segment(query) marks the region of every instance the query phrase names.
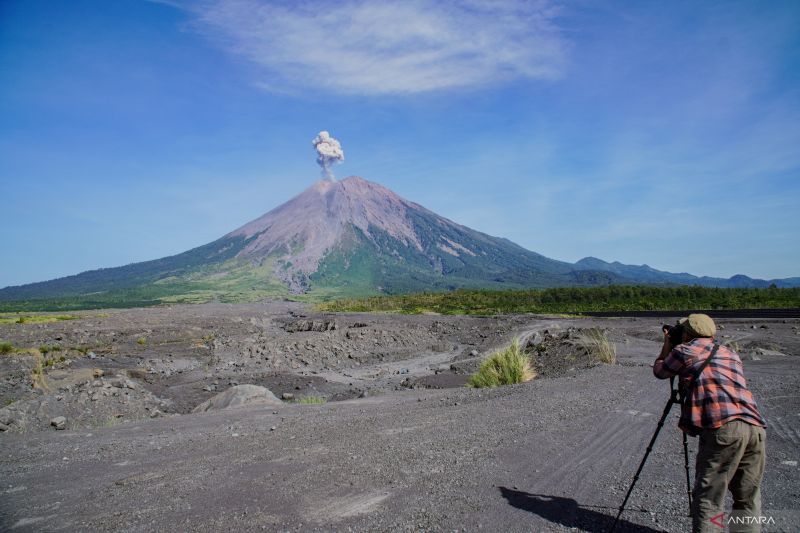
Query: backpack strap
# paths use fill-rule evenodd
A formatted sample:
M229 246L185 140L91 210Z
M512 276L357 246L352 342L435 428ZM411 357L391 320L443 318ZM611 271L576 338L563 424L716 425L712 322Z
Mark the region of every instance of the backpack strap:
M710 354L703 362L688 382L679 387L680 389L681 402L687 400L697 381L704 370L711 360L715 355L720 347L721 346L715 342Z
M699 378L703 371L717 352L721 345L714 343L713 347L710 354L704 361L697 371L696 371L694 379L692 383L696 382Z

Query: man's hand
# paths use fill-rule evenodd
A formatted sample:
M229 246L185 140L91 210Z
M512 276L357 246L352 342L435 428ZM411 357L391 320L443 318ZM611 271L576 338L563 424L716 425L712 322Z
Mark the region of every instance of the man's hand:
M656 361L664 360L668 354L669 354L673 347L670 341L669 333L666 328L662 328L664 339L661 352L658 356Z

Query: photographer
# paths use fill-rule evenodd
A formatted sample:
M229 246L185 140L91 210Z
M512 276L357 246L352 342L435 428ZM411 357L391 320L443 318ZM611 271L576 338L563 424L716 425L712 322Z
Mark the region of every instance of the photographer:
M681 393L683 397L679 427L689 435L700 437L696 465L696 471L692 505L693 531L700 532L721 530L711 519L723 512L726 491L730 490L733 497L733 517L758 517L760 513L760 487L765 461L765 423L747 386L740 357L729 348L714 344L716 327L712 319L704 314L693 314L673 327L665 326L663 347L653 366L653 373L659 380L679 376ZM760 526L756 523L739 530L760 531Z

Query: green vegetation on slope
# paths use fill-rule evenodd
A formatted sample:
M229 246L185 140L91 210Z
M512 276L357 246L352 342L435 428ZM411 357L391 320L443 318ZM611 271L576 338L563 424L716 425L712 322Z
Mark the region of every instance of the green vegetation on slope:
M225 237L216 241L180 254L155 260L131 264L126 266L93 270L53 280L0 289L0 301L25 301L39 299L55 299L84 298L90 294L112 294L125 295L128 290L138 291L144 289L149 284L171 277L184 276L198 270L221 264L231 259L251 241L242 237ZM142 298L145 302L149 298Z
M444 293L422 293L392 296L383 296L355 299L343 299L320 304L321 309L327 311L380 312L462 314L543 313L566 313L575 314L594 311L629 311L702 309L793 308L800 307L800 288L738 289L709 288L696 286L685 287L610 286L591 288L555 288L540 290L519 290L505 291L483 290L460 290Z
M275 258L268 257L259 264L244 260L234 259L197 268L180 276L172 276L138 287L62 297L9 301L0 300L0 312L70 311L90 309L142 307L174 303L203 303L213 301L228 303L238 303L255 301L260 299L285 297L288 293L287 288L270 277Z

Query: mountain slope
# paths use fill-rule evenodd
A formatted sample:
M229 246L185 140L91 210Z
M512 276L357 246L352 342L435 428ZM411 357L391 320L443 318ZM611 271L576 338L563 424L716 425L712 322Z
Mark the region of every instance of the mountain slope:
M239 301L301 293L319 297L452 289L463 287L509 288L627 284L701 284L711 286L765 286L770 283L741 276L725 280L662 272L649 267L624 265L587 257L575 264L550 259L501 238L493 237L458 224L401 197L381 185L354 176L341 181L319 181L289 201L211 243L174 256L120 267L95 270L59 279L0 290L0 301L63 298L93 298L100 302L133 300L176 301Z

